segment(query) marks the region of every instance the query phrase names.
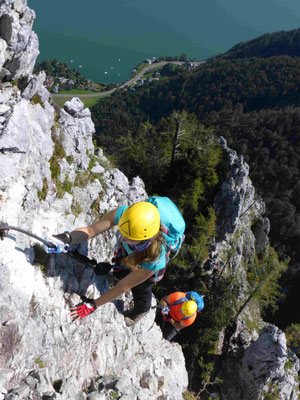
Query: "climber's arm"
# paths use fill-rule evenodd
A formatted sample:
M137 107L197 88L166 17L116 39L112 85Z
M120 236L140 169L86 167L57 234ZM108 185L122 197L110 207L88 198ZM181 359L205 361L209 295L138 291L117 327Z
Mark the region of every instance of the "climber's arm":
M102 296L94 300L95 307L97 308L115 299L123 294L132 288L138 285L146 280L152 276L154 272L144 269L140 269L140 270L132 272L120 281L112 288ZM72 318L79 318L78 310L78 306L69 308L71 312L70 314ZM88 315L87 313L84 317Z
M169 322L178 330L180 330L186 327L186 325L181 321L177 322L179 321L176 321L172 318Z
M120 281L111 289L102 296L94 301L97 308L101 306L106 303L115 299L124 293L130 290L131 288L136 286L143 282L152 276L154 272L143 269L132 272Z
M114 226L115 224L115 217L117 210L118 209L115 209L104 216L102 219L91 225L86 227L78 228L69 233L71 239L71 243L73 244L80 243L87 240L92 238L108 230Z
M160 303L162 307L169 306L171 305L171 303L169 299L169 296L164 296L160 301Z

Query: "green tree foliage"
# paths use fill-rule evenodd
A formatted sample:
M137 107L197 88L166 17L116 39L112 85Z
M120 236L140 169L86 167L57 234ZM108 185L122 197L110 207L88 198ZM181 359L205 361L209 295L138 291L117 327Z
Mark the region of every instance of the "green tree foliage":
M194 255L194 260L192 265L195 266L201 265L209 256L209 250L212 243L216 236L216 216L214 211L212 207L208 207L208 216L205 218L203 214L196 215L195 219L195 223L193 226L194 230L190 233L191 239L190 238L191 244L189 247L190 252Z
M203 281L203 270L202 266L204 261L206 261L209 255L209 250L216 236L216 216L212 206L205 210L206 217L201 212L199 215L195 214L193 219L188 224L188 228L186 232L186 237L184 245L175 260L170 262L170 268L169 270L171 283L169 284L163 281L162 286L163 290L171 290L175 286L179 288L182 283L180 278L177 285L176 279L184 273L186 281L184 287L188 290L188 288L198 286L202 291L202 289L206 290Z
M262 57L262 58L276 56L286 55L300 57L300 28L289 31L283 31L265 34L250 41L239 43L223 54L212 58L213 59L234 59L239 58Z
M38 61L35 67L35 71L39 72L44 70L47 74L57 78L61 77L65 77L67 79L74 79L79 80L86 81L86 78L85 78L78 72L74 69L70 69L66 63L59 62L57 59L50 59L52 60Z
M172 77L176 76L183 71L188 69L188 66L183 66L181 65L179 66L175 64L167 63L169 64L164 65L162 69L160 71L160 75L162 78L165 77Z
M202 356L205 363L211 363L221 329L228 336L238 314L252 299L265 308L270 305L276 307L281 292L278 281L287 266L282 260L286 254L291 255L292 261L296 262L299 252L299 180L300 58L286 55L266 58L222 59L209 62L194 70L177 74L170 78L133 91L118 92L96 104L91 111L96 127L96 138L98 146L105 147L109 156L114 155L119 167L130 177L138 175L145 181L147 192L170 196L180 208L187 223L185 244L175 260L170 261L165 278L154 290L158 298L175 291L195 290L205 295L205 308L191 327L182 331L177 340L183 345L192 385L199 390L199 377L203 371L198 362ZM267 215L271 220L271 241L280 252L280 260L272 248L258 256L248 267L249 291L244 303L240 304L240 288L232 277L220 276L212 283L208 281L202 266L215 235L215 216L211 206L216 193L227 174L223 154L215 138L223 134L230 146L242 154L250 165L250 176L267 205ZM228 264L232 255L228 253Z
M190 58L184 53L183 53L179 56L162 56L158 58L157 57L157 61L165 61L163 60L170 61L196 61L196 59L194 58Z
M116 139L114 144L118 149L118 154L114 157L116 161L126 173L130 177L136 176L137 174L143 178L146 183L150 182L159 180L162 175L166 173L170 161L171 141L164 142L166 138L163 132L157 131L157 129L148 122L141 124L134 133L128 131L126 136L122 136Z
M282 297L283 295L280 290L279 280L283 272L287 270L288 264L288 260L284 262L279 261L277 253L270 245L267 250L261 254L256 255L252 263L248 265L247 277L250 287L250 295L239 311L239 313L252 298L258 302L262 310L266 308L275 310L277 307L278 299Z
M68 63L60 62L56 59L50 59L52 60L37 61L34 72L37 73L41 71L45 71L48 76L54 77L54 83L57 84L60 77L63 77L68 80L73 80L76 87L82 86L86 86L91 83L79 72L73 68L69 68Z
M222 59L208 62L191 71L180 73L171 78L140 89L134 92L116 93L108 99L96 105L92 111L97 131L96 137L99 145L107 147L108 151L115 151L114 143L118 137L126 137L129 132L133 135L141 123L150 122L157 132L158 124L168 120L174 111L180 114L184 110L189 114L194 113L196 119L204 125L206 130L212 126L217 136L222 135L227 139L228 145L244 156L250 167L250 176L255 186L267 205L267 215L271 223L270 241L278 252L281 259L288 255L291 259L291 267L299 262L300 252L299 244L300 234L299 166L300 158L300 58L280 55L266 58ZM183 185L182 204L188 199L192 210L196 199L207 196L203 192L202 184L193 167L193 162L198 156L196 150L191 147L186 153L190 157L189 170L177 159L171 179L174 189ZM284 277L284 284L290 287L297 281L287 273ZM176 179L178 171L184 171L185 180L180 181ZM194 176L192 180L194 187L188 182L190 170ZM291 33L290 38L299 34L299 29ZM166 127L160 131L169 132Z
M170 115L174 110L192 112L196 113L199 119L205 114L212 111L219 111L225 108L230 108L239 104L243 105L244 111L248 111L272 108L277 106L282 107L289 105L300 105L299 87L300 79L300 61L299 57L280 56L280 57L240 59L232 60L221 60L207 63L187 72L183 72L172 78L154 83L150 86L139 88L136 92L115 93L107 103L117 105L122 116L131 114L131 110L134 111L133 116L134 120L124 119L125 126L136 122L136 118L149 118L153 121L158 121L163 117ZM106 106L99 102L94 108L93 113L98 114ZM117 121L109 121L114 127Z
M149 191L176 197L180 206L186 209L186 214L198 212L201 203L206 204L206 198L214 189L218 181L218 174L216 169L221 160L221 150L212 131L202 127L194 116L175 112L167 118L162 118L156 126L148 122L141 122L136 126L131 126L129 130L125 130L114 136L108 131L97 137L97 145L105 144L108 153L113 156L120 167L129 177L139 175L144 181ZM180 134L176 136L178 132L178 118L180 122Z
M250 166L250 176L256 188L262 196L267 206L267 215L271 223L270 239L281 257L289 255L292 261L300 258L300 249L298 245L300 238L300 220L298 216L300 209L299 191L300 187L300 173L299 169L300 157L300 107L289 107L277 110L263 110L244 114L242 107L238 106L232 109L225 109L218 113L214 112L207 115L203 121L206 126L215 126L215 132L224 136L227 140L229 146L234 148L243 155Z
M200 367L202 371L201 370L202 387L198 394L199 397L203 392L206 393L211 394L208 389L208 387L211 391L211 386L218 384L220 384L223 382L220 378L216 377L215 379L212 379L212 375L214 374L215 366L213 362L205 363L204 358L200 356L200 360L198 362Z
M299 358L300 354L300 324L290 324L285 331L288 346L290 346L292 350L296 353Z

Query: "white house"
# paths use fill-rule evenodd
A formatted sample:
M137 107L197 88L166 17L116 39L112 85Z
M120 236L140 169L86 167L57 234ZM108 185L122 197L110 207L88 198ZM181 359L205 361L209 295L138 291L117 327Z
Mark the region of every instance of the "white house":
M152 57L148 59L147 58L146 63L147 63L151 65L152 63L156 61L157 58L156 57Z

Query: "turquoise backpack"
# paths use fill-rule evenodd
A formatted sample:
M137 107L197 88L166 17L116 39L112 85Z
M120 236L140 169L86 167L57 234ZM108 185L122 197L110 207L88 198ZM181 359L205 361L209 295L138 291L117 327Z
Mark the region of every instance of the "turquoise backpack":
M167 252L170 253L171 251L176 252L173 258L176 256L183 242L185 237L184 233L185 229L185 222L179 210L172 200L167 197L152 196L147 201L155 205L158 209L160 216L160 222L162 230L163 235L166 243L167 248Z
M197 292L193 291L188 291L190 292L186 292L187 299L190 300L194 300L196 302L197 306L197 312L200 312L204 307L204 299L203 301L204 296L203 295L199 295Z

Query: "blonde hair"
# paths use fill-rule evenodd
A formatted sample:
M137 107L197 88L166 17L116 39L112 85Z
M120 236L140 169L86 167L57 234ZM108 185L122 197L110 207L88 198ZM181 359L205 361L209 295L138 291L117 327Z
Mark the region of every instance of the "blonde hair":
M150 246L142 252L136 252L123 258L121 264L126 266L127 268L133 270L131 271L136 271L142 268L142 262L151 262L156 260L159 256L161 252L161 246L164 245L164 239L161 231L159 231L152 239Z

